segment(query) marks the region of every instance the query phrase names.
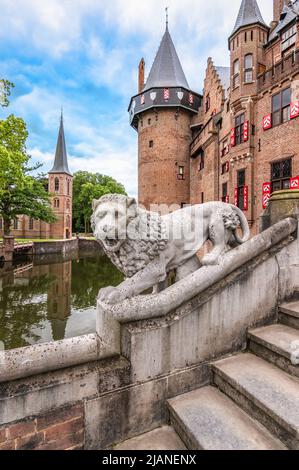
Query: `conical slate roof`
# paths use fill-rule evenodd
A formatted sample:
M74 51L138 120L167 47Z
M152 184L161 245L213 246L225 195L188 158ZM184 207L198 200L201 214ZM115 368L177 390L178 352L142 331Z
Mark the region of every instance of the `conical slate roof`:
M268 27L263 18L256 0L242 0L242 1L238 16L233 30L231 36L235 34L240 28L254 24L260 24L268 28Z
M68 163L66 147L64 130L63 117L61 114L61 118L58 138L55 157L54 165L52 169L49 173L66 173L70 175L71 175L70 171L68 167Z
M167 26L166 31L163 37L158 51L145 86L143 91L146 91L152 88L171 87L183 87L187 89L190 89L189 85L187 81L170 34Z

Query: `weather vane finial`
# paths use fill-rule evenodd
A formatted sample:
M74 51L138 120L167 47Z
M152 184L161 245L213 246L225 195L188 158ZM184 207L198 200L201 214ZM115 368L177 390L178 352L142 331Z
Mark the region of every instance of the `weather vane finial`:
M166 15L166 28L168 31L169 18L169 14L168 12L169 8L168 5L165 9Z

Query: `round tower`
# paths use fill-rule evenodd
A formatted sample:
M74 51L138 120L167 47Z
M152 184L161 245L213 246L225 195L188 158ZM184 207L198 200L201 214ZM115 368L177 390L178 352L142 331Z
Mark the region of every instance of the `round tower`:
M183 205L190 203L190 146L192 134L190 128L192 116L197 113L203 97L190 89L168 29L168 23L166 29L146 83L131 100L129 108L131 126L138 132L138 195L139 203L149 209L151 205ZM144 68L144 60L139 67L139 87L142 82L142 76Z

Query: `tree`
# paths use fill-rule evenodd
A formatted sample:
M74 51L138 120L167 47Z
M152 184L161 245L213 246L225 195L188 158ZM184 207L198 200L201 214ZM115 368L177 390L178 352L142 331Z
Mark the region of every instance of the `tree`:
M93 174L85 171L80 171L74 174L73 185L73 225L77 233L78 232L83 232L88 233L91 231L90 220L92 213L92 201L106 194L114 193L127 195L123 185L119 183L111 177L102 175L98 173Z
M0 80L0 106L3 107L7 107L9 104L9 97L11 93L11 90L14 86L15 85L7 80L1 79Z
M51 223L56 220L50 204L50 195L39 180L30 175L34 171L38 169L40 165L30 167L30 157L27 152L26 145L28 134L26 125L23 119L10 115L6 120L0 120L0 215L3 219L4 225L4 234L9 236L11 225L14 219L23 214L36 219Z

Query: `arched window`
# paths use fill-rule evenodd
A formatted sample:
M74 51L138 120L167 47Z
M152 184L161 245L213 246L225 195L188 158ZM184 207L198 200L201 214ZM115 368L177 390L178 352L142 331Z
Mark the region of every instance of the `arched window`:
M244 80L245 83L249 83L253 82L253 55L251 54L247 54L246 56L245 54L244 65L245 65Z
M60 203L59 199L55 198L54 201L54 208L59 208L60 204Z
M59 184L59 179L57 176L55 179L55 192L58 192L59 191L59 187L60 183Z
M240 70L239 59L237 59L234 61L233 68L233 89L234 89L240 85L240 73L239 75Z

